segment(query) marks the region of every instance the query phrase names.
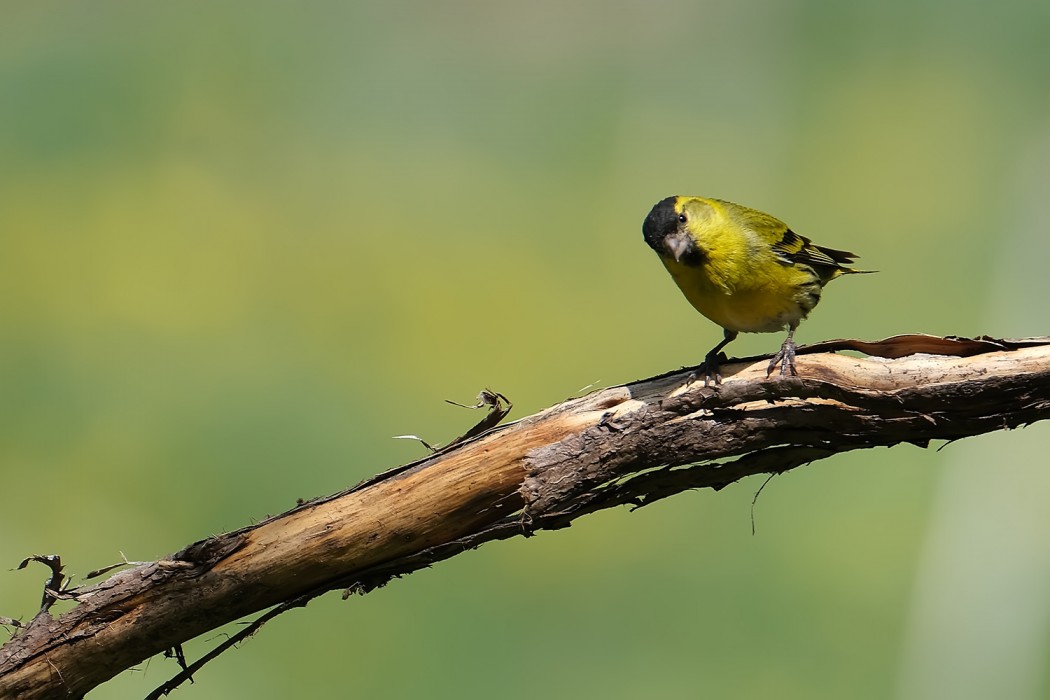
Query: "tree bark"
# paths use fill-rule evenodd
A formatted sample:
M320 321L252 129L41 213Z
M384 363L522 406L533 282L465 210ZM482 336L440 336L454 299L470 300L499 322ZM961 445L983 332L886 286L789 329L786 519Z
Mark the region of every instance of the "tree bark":
M137 564L96 584L63 592L53 576L42 611L0 648L0 698L78 698L116 674L164 651L218 626L275 605L298 606L329 590L365 593L387 581L489 541L565 526L586 513L622 504L643 505L690 488L724 486L754 473L779 473L840 452L905 442L919 445L1021 426L1050 416L1050 337L1014 341L959 339L912 335L871 343L839 340L799 349L798 377L765 377L766 358L735 360L721 366L725 380L719 387L692 380L689 369L595 392L464 440L415 463L392 469L338 494L307 502L257 525L199 541L162 560ZM73 597L77 605L56 618L47 611L51 601ZM829 351L856 349L871 355L860 359Z

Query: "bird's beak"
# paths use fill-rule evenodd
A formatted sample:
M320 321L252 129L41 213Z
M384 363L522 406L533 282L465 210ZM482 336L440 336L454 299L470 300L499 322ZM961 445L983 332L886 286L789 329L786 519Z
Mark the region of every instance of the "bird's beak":
M690 251L693 245L693 242L689 235L684 233L676 233L668 236L665 240L665 245L677 262L681 262L682 257Z

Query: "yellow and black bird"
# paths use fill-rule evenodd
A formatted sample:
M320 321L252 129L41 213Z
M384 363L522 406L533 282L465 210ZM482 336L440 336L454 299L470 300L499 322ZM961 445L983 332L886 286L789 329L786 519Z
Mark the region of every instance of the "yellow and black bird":
M692 307L724 329L724 339L708 352L703 363L707 378L719 383L719 352L741 332L775 332L787 328L787 337L768 365L767 376L780 364L782 375L797 375L795 364L796 345L792 336L798 325L819 302L824 285L843 274L869 272L848 267L858 257L852 253L816 245L771 215L723 200L691 196L671 196L655 204L642 226L645 241L657 254Z

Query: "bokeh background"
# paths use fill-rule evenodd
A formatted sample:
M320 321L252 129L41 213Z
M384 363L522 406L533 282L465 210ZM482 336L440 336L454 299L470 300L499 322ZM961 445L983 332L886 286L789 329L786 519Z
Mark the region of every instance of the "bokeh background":
M422 455L420 445L390 438L408 432L441 443L477 419L443 399L469 403L483 386L508 394L519 418L592 386L616 384L698 362L721 332L690 309L639 235L651 204L669 194L708 194L771 211L820 243L855 251L879 274L835 282L799 341L919 332L1016 336L1046 334L1050 216L1050 3L1004 2L596 2L19 2L2 0L0 17L0 616L31 617L45 570L9 571L27 554L58 553L77 574L120 559L153 560L209 534L232 529ZM256 638L206 668L178 697L556 698L603 697L837 698L1048 697L1050 652L1047 425L926 450L907 446L837 457L773 479L749 516L757 478L716 493L691 492L634 513L619 510L588 517L566 531L486 546L361 598L328 596L272 622ZM177 670L158 657L93 692L97 699L140 698ZM773 351L780 337L749 335L732 346L738 355ZM219 631L185 647L193 659L222 639Z

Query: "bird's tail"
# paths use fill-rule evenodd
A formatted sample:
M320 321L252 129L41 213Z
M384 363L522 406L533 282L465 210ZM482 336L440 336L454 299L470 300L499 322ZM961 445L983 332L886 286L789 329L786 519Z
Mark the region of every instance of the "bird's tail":
M814 247L829 258L834 261L835 265L831 270L828 279L833 279L844 274L868 274L878 272L875 270L867 270L857 269L850 267L859 256L850 252L814 245Z

